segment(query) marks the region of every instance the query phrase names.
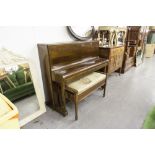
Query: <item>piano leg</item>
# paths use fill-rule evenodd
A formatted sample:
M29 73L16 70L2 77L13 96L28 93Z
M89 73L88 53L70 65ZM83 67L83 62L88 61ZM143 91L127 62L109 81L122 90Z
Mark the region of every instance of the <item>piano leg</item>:
M68 113L66 109L66 104L65 91L65 83L63 82L61 82L61 94L62 100L61 109L63 116L69 115L68 114Z

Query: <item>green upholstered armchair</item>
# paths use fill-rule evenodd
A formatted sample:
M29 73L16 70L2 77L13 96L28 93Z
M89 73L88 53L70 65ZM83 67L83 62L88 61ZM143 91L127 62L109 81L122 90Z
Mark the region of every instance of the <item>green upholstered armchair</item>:
M23 67L20 66L18 70L16 71L14 71L10 74L8 73L0 77L0 92L13 102L14 101L24 97L28 95L32 95L35 94L35 91L33 83L31 77L30 71L28 70L25 71Z

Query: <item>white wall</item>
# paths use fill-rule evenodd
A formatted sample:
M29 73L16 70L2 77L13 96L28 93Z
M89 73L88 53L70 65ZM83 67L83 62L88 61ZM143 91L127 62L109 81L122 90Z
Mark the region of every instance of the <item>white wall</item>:
M16 53L29 59L30 61L36 69L35 71L38 76L38 78L39 82L41 89L41 91L43 94L45 100L45 93L44 95L43 85L40 67L38 52L37 45L39 43L48 43L63 42L72 41L72 40L68 34L65 26L54 27L50 26L52 27L0 27L0 45Z

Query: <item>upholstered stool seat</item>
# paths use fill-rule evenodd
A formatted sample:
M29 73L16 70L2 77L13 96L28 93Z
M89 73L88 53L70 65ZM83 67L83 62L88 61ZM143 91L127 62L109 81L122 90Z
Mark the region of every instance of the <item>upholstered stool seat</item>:
M106 79L106 75L105 74L97 73L99 72L94 72L84 77L79 80L76 81L69 84L68 83L68 87L74 90L79 94L80 94L87 90L99 82L104 80Z
M80 101L89 95L98 88L100 87L104 87L104 95L102 96L105 96L106 80L106 75L101 73L95 72L92 73L78 80L68 84L66 87L66 98L70 99L71 100L75 103L75 118L77 121L78 117L77 110L78 102Z

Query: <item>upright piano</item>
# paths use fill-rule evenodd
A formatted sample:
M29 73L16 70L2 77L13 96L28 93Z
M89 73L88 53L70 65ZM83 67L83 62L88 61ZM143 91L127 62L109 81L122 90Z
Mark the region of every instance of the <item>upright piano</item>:
M47 86L50 99L49 104L52 108L53 109L65 116L69 113L67 113L66 105L65 92L65 88L66 84L72 82L81 78L95 71L102 70L102 68L105 73L108 65L108 60L105 59L100 57L99 50L99 45L98 41L91 41L87 42L76 42L57 44L38 44L38 49L41 54L44 58L43 64L44 62L45 64L45 71L47 79L46 84Z

